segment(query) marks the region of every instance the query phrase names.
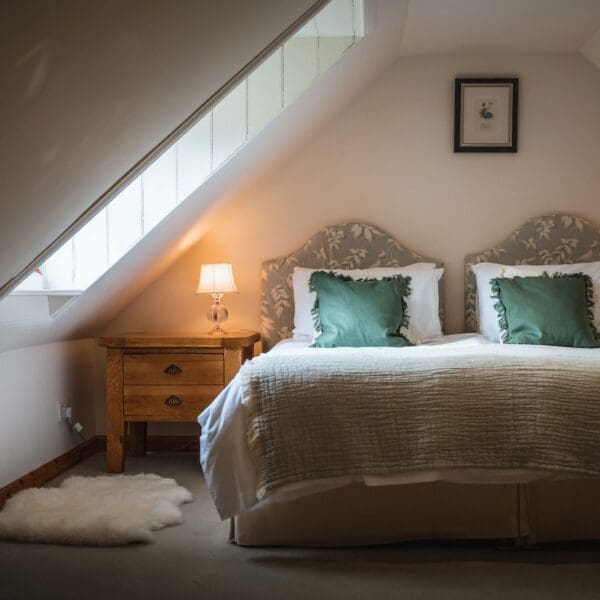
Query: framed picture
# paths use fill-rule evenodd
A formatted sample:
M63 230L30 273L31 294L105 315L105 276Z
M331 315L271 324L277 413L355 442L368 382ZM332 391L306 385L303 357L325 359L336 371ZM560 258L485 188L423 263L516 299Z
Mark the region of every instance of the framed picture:
M455 107L454 152L517 152L518 120L518 78L456 78L455 83Z

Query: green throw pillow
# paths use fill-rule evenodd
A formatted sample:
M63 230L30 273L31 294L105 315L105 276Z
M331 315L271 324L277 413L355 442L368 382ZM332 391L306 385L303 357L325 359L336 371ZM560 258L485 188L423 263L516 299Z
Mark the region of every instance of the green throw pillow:
M396 276L379 279L354 280L348 277L322 271L312 273L309 282L310 289L318 295L312 312L317 334L313 347L366 347L389 346L399 347L412 345L406 337L400 333L400 329L408 325L408 316L406 312L406 298L410 293L410 277Z
M493 295L499 301L494 305L498 313L503 342L511 344L527 344L591 348L600 346L600 342L593 318L593 290L591 278L581 273L575 274L544 274L539 277L498 278L491 281Z

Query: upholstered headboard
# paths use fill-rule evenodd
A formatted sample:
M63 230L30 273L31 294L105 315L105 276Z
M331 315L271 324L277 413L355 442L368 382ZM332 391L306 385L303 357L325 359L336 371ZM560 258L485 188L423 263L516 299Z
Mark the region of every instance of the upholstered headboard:
M466 256L465 261L466 291L465 290L466 331L475 332L478 328L476 302L477 293L475 277L470 266L482 262L494 262L507 265L530 264L567 264L581 262L600 261L600 229L582 218L568 214L557 213L533 218L522 225L501 243L490 249Z
M310 268L337 269L351 269L381 267L397 267L404 266L417 262L430 262L443 266L437 260L422 256L406 248L391 236L376 227L361 223L347 223L338 225L328 226L312 237L298 250L282 258L268 261L263 264L262 281L261 322L264 349L268 350L280 340L291 337L293 328L294 312L292 284L293 271L295 266ZM440 296L440 308L444 304Z

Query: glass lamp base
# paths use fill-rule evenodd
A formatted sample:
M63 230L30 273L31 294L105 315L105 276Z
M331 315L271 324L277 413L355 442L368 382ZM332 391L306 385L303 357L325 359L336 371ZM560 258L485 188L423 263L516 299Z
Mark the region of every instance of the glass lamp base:
M222 303L221 300L222 294L221 294L215 298L215 302L210 308L207 314L207 317L210 322L214 324L213 329L208 333L213 334L221 334L226 333L221 327L221 323L225 322L228 318L228 311Z
M218 325L212 328L208 333L212 335L213 334L217 335L226 333L227 332L220 327Z

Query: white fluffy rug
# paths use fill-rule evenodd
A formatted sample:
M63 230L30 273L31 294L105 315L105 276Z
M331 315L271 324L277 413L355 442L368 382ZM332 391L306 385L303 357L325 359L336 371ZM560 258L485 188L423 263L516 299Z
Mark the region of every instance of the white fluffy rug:
M152 474L142 474L130 476L70 477L57 487L27 489L8 499L0 515L0 539L7 539L32 542L87 545L117 545L151 541L153 530L181 523L183 519L179 505L192 501L191 493L171 479Z

